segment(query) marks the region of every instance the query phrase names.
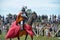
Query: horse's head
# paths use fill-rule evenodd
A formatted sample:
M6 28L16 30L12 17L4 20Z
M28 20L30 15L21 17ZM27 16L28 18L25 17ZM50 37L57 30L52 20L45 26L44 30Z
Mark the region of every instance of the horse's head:
M17 24L18 23L24 20L24 18L20 15L22 14L19 14L16 19Z
M32 14L32 19L35 20L37 19L37 15L34 11Z
M37 19L37 15L34 11L30 16L27 22L28 22L28 24L32 25L32 23Z

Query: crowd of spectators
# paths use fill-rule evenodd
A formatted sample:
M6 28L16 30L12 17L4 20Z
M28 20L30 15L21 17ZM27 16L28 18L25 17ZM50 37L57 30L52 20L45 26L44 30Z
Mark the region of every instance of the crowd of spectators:
M5 29L7 32L12 22L15 21L17 15L14 15L10 14L5 17L0 15L0 35Z
M33 28L33 30L35 34L35 35L39 36L37 35L49 36L53 36L51 35L56 33L58 29L59 23L58 19L57 19L55 15L54 18L52 17L48 19L48 16L44 17L42 15L43 19L42 17L41 22L40 21L34 22L32 26ZM10 14L5 17L0 15L0 35L5 29L7 33L7 31L8 31L10 26L12 22L16 20L17 15L14 15Z

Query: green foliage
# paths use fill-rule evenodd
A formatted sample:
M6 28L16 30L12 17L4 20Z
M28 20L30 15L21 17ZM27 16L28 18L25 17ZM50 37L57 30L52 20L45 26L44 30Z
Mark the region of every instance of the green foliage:
M31 9L27 9L27 13L32 13L32 10Z
M27 9L27 11L26 11L29 18L31 16L29 15L33 12L32 11L31 9Z

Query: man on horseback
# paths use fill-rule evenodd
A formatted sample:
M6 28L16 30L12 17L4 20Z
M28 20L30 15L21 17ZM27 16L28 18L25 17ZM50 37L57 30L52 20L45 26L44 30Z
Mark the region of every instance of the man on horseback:
M17 16L17 19L11 25L5 37L5 39L9 39L10 38L10 40L11 40L11 38L16 38L17 36L18 40L20 40L20 37L24 35L26 35L25 40L27 39L28 33L30 35L31 38L31 40L33 40L33 36L34 36L34 34L32 30L32 25L35 19L36 20L37 17L37 14L35 12L31 14L31 16L28 18L27 23L25 23L25 19L27 18L25 16L21 16L22 15L22 12L21 13L19 13L19 15ZM21 23L21 21L24 21L22 22L23 25L22 28L24 27L24 30L23 29L21 29L21 26L19 24ZM20 31L20 30L23 30L23 31ZM20 23L19 23L20 22Z
M23 7L21 11L17 17L16 21L18 25L19 24L21 25L20 28L21 26L20 30L23 30L24 28L25 19L26 21L28 18L26 11L26 7Z

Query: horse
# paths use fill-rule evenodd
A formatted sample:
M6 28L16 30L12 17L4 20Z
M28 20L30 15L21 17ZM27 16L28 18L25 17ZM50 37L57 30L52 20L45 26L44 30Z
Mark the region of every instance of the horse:
M33 31L32 31L32 25L35 19L36 20L37 17L37 14L34 12L30 15L29 19L27 20L27 23L24 24L24 29L22 31L20 31L20 25L16 25L16 21L15 22L14 21L12 25L13 27L9 28L12 29L11 31L9 30L6 36L6 39L10 38L10 40L13 38L17 37L18 40L20 40L20 38L21 36L26 35L25 40L27 40L28 33L30 35L31 38L31 40L33 40L33 35L34 35ZM20 22L20 17L18 18L18 22ZM9 33L12 33L12 34L9 34ZM22 20L23 18L21 18ZM16 30L18 30L17 32ZM13 36L14 34L15 36ZM15 33L17 33L15 34ZM15 27L14 26L15 26ZM13 28L13 29L12 28ZM13 30L14 30L14 31ZM13 31L13 32L12 31ZM13 33L14 32L14 33ZM10 36L10 37L9 37Z

